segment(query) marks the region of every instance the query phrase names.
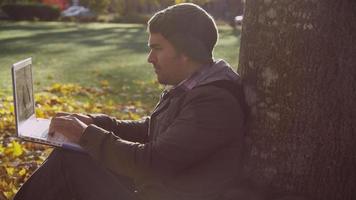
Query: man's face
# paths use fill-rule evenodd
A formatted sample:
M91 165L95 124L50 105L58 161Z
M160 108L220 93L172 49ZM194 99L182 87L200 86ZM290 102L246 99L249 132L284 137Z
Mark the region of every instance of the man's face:
M186 78L187 78L186 61L186 57L182 54L177 52L171 43L159 33L150 33L148 43L150 50L147 60L153 65L159 83L169 85L176 85Z

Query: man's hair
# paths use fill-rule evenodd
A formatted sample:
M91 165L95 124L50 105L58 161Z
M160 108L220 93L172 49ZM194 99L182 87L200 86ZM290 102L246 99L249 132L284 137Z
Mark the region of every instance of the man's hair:
M212 62L213 58L212 53L218 38L218 33L216 25L212 17L207 12L197 5L190 3L182 3L167 8L156 13L148 22L148 29L149 33L159 33L169 41L175 48L179 52L184 54L193 60L202 63L207 63Z

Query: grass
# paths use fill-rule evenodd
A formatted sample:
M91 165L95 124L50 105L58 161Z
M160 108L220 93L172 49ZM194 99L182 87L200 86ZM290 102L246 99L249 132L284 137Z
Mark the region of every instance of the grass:
M0 93L11 95L11 86L10 65L16 61L29 57L33 57L33 71L35 83L35 91L39 91L55 83L75 83L84 86L92 86L99 87L107 82L113 88L112 96L115 101L126 102L131 100L138 101L152 105L157 101L157 95L163 88L158 88L152 68L145 60L148 52L146 27L142 25L128 24L88 23L83 24L59 22L12 22L0 21ZM219 26L220 32L220 38L214 54L216 58L223 58L236 68L238 62L239 32L227 26Z

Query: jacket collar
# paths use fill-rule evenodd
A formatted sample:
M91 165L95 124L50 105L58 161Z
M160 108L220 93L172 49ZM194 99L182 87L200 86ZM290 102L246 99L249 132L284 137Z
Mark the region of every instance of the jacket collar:
M188 78L184 80L176 86L166 89L162 94L163 97L167 95L170 96L175 95L175 94L188 91L198 86L210 83L215 81L222 80L227 80L236 81L239 79L239 75L231 69L230 65L226 62L225 61L220 59L213 62L212 64L203 66L199 70L194 73Z
M164 108L169 104L169 99L173 97L177 96L190 90L198 86L210 83L215 81L222 80L227 80L236 81L239 79L239 75L233 71L228 63L223 60L215 60L212 64L204 66L194 73L188 78L179 83L178 85L165 89L161 95L160 101L156 106L152 114L152 115L157 113Z

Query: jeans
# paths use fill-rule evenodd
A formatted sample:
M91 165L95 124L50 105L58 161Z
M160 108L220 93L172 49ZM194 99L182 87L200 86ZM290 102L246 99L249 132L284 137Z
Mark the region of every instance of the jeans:
M109 200L137 200L139 199L134 191L134 188L131 180L127 177L121 176L113 173L92 159L88 154L59 148L56 148L42 165L41 167L37 169L27 182L25 182L16 195L14 200L42 200L40 199L49 200L94 200L98 199Z

